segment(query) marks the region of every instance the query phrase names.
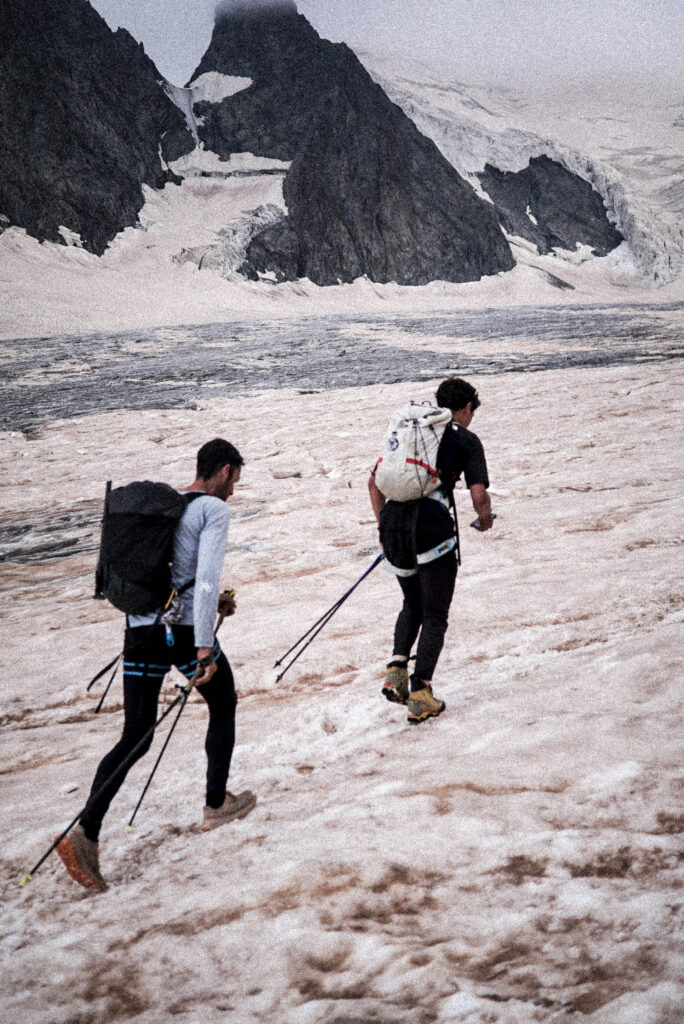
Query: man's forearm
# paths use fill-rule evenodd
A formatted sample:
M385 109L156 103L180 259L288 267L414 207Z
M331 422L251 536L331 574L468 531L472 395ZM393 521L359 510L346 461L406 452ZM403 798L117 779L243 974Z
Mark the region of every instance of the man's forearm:
M493 522L490 497L484 484L474 484L470 488L472 504L480 523L479 529L482 531L491 528Z
M484 497L476 499L473 496L473 506L478 516L481 520L491 518L491 501L488 493L484 492Z
M379 521L380 514L385 504L385 498L384 496L375 483L374 472L369 479L368 486L371 504L377 521Z

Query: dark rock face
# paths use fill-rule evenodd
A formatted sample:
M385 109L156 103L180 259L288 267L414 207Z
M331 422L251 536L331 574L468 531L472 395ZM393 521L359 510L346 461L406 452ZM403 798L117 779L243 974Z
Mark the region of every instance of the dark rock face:
M163 136L170 131L178 147L186 133L185 151L193 147L182 113L171 103L157 80L161 77L140 46L124 29L113 33L86 0L4 0L0 10L0 213L41 240L60 241L59 224L81 234L85 248L100 255L114 235L135 221L143 204L142 183L158 188L176 177L162 167L159 150L167 158Z
M272 274L276 282L292 281L304 276L298 237L291 225L289 218L285 217L281 222L263 230L252 240L247 248L247 257L239 272L254 280L258 279L259 273Z
M507 232L524 237L536 245L540 253L548 253L555 247L574 250L578 243L591 246L597 255L603 256L618 246L624 239L608 218L602 198L588 182L569 171L556 161L544 156L530 159L528 167L518 172L503 172L488 164L483 172L478 175L483 187L494 203L502 225Z
M218 104L198 104L194 111L204 119L199 132L204 145L226 159L234 152L249 151L255 155L293 161L283 189L289 213L286 223L270 227L250 243L246 262L253 272L273 272L278 280L306 276L320 285L348 282L366 273L373 281L418 285L433 280L468 281L513 268L514 260L491 207L485 203L372 79L348 47L323 41L291 2L272 4L229 3L220 8L211 44L192 79L210 71L253 78L253 85Z

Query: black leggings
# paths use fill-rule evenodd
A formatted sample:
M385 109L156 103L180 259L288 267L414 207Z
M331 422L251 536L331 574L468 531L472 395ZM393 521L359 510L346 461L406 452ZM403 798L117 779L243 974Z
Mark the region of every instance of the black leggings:
M120 740L101 761L94 779L89 800L80 820L88 838L97 841L103 818L132 765L148 751L152 742L152 734L140 747L127 765L119 767L156 722L158 699L164 677L174 664L189 679L194 675L197 665L193 628L189 626L174 626L174 646L167 646L165 627L126 629L124 649L124 726ZM207 683L196 688L209 707L209 720L205 744L207 758L206 803L217 808L223 802L235 738L235 712L237 701L231 668L217 641L213 649L218 670Z
M452 551L429 563L418 566L417 574L409 577L397 577L405 599L396 623L394 638L394 656L410 657L413 645L419 634L415 670L416 679L431 682L443 645L448 622L448 614L453 595L458 567L455 553Z

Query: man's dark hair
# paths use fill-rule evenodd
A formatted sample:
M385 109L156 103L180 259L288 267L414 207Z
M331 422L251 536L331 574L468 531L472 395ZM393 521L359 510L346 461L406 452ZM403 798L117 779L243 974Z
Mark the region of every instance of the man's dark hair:
M456 411L461 409L471 402L473 412L481 405L476 389L466 381L460 378L450 377L443 381L439 386L436 393L437 404L441 407Z
M233 469L243 466L244 460L235 446L219 437L204 444L197 453L197 479L208 480L226 465L230 465Z

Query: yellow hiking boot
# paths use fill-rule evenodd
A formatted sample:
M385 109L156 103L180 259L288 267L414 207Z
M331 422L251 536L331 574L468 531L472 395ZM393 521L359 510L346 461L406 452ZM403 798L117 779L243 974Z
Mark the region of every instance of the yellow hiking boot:
M418 724L431 717L436 717L444 711L446 706L445 702L434 697L431 685L426 683L424 688L410 693L408 699L408 722L414 724Z
M385 682L382 688L382 693L388 701L401 704L407 704L409 697L409 677L407 665L390 664L387 668Z

